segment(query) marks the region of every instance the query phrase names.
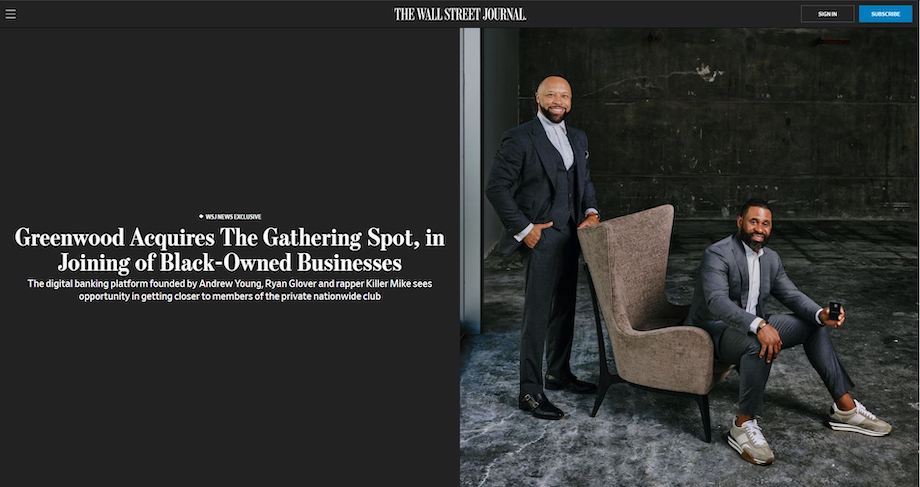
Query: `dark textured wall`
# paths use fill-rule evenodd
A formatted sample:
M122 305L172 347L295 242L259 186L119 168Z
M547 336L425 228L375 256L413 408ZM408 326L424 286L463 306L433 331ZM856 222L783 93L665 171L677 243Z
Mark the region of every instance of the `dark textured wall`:
M733 215L737 203L750 196L766 197L777 205L778 213L787 218L822 218L916 220L918 215L918 68L917 29L521 29L519 45L520 77L518 99L520 121L530 119L535 111L532 94L539 80L548 73L562 73L571 81L574 92L573 110L567 122L588 132L592 172L606 218L669 202L676 206L678 218L720 218Z

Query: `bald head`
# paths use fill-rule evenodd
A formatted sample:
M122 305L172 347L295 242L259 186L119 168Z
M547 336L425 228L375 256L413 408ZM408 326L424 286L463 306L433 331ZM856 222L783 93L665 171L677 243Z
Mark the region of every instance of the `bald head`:
M572 90L569 84L564 78L557 76L550 76L541 81L535 94L535 98L540 111L547 118L555 123L559 123L564 119L571 109Z

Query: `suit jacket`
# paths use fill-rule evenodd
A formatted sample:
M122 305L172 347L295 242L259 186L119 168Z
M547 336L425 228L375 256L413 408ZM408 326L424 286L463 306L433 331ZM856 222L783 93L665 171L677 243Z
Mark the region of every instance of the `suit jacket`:
M692 303L686 323L702 327L718 338L727 326L735 326L747 332L756 315L745 312L748 295L749 277L744 246L737 235L732 235L713 244L705 250L698 274ZM756 308L757 316L764 318L763 307L768 296L772 295L799 317L813 323L815 314L821 307L798 289L787 275L778 254L770 248L764 247L764 252L760 259L760 292Z
M486 190L487 197L498 214L506 230L497 249L504 255L512 253L521 244L513 237L531 223L546 223L556 190L555 175L559 165L563 164L562 157L547 137L545 130L539 119L535 118L503 133L500 149L495 156ZM576 176L576 215L583 215L588 208L597 208L595 190L590 178L588 164L587 137L583 131L566 124L566 134L574 153L574 168ZM563 222L554 222L557 226Z

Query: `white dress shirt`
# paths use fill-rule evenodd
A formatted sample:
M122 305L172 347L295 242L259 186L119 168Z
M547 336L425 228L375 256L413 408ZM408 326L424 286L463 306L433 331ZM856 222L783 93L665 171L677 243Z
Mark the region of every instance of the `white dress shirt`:
M762 247L756 254L746 243L742 242L745 252L747 263L749 280L748 295L745 311L755 315L755 319L750 323L749 328L750 332L756 334L758 326L761 320L767 320L756 316L756 308L759 300L761 275L759 259L764 253ZM819 309L815 315L815 321L821 326L820 313L823 309Z
M554 123L544 116L542 112L538 111L537 116L543 126L547 136L551 143L555 147L562 157L566 170L569 170L574 162L574 154L569 140L568 140L566 128L564 120L558 123Z
M755 315L755 319L750 323L749 328L751 332L756 334L758 326L762 318L756 316L756 308L759 300L760 288L760 268L759 259L764 253L762 247L758 252L754 252L746 243L742 242L745 250L745 254L747 262L749 282L748 291L748 296L745 311Z

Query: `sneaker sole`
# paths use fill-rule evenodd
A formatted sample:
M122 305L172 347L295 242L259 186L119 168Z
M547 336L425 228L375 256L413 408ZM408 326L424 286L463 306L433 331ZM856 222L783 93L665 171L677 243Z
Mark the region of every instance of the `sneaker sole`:
M742 458L750 463L757 465L769 465L773 463L772 459L769 461L759 460L752 457L749 452L743 450L739 444L732 438L730 434L726 433L726 439L728 443Z
M832 430L840 431L855 432L869 436L878 437L889 435L890 431L884 432L875 431L852 425L845 423L840 423L832 421L828 421L829 425Z

